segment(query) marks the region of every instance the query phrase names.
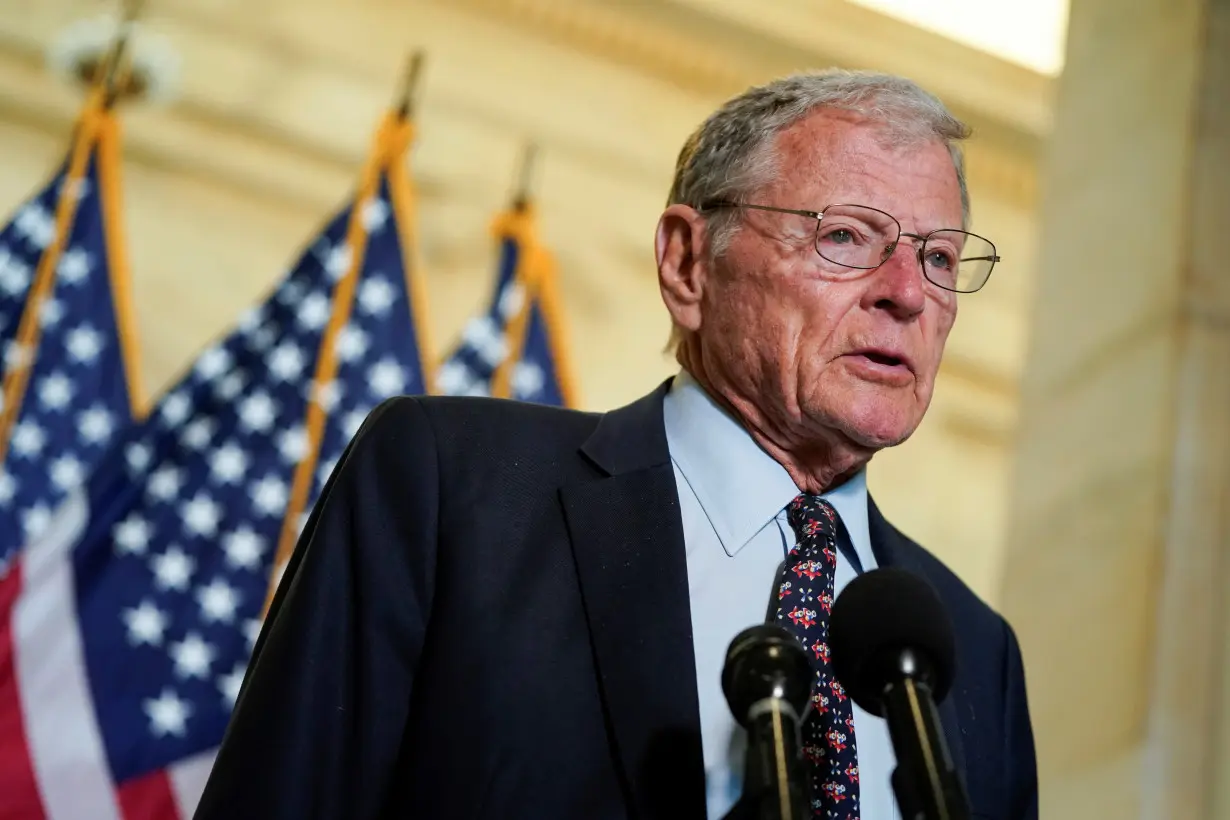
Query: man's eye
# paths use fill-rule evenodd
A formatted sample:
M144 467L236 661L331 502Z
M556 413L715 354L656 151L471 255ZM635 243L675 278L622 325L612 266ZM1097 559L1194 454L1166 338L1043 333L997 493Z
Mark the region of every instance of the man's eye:
M848 229L842 228L831 230L821 238L825 243L840 244L851 244L856 241L856 237L853 232Z
M941 270L951 270L956 267L954 259L950 253L943 251L930 251L927 256L927 263L930 267Z

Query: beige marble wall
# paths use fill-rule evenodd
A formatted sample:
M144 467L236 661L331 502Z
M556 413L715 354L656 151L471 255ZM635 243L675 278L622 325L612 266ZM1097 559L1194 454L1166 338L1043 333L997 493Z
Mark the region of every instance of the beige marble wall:
M1181 814L1194 817L1230 818L1230 694L1227 690L1230 654L1226 589L1230 586L1226 556L1230 548L1230 358L1230 280L1226 274L1225 230L1230 221L1230 50L1230 3L1208 1L1203 12L1204 42L1191 148L1189 206L1189 255L1183 293L1169 515L1161 567L1162 584L1154 643L1152 685L1145 763L1155 773L1145 794L1143 817L1160 820Z
M1230 433L1230 281L1226 269L1225 227L1230 223L1230 67L1230 4L1220 1L1207 3L1205 17L1206 34L1200 117L1194 142L1192 206L1193 236L1191 264L1187 292L1179 434L1175 461L1174 510L1167 544L1169 567L1165 614L1158 638L1153 744L1160 754L1169 753L1171 793L1195 792L1211 818L1230 818L1230 608L1226 591L1230 588ZM1153 818L1168 816L1156 800Z
M1217 698L1219 611L1225 577L1220 565L1226 547L1224 505L1230 469L1230 347L1224 265L1230 149L1225 110L1230 84L1224 53L1230 45L1226 2L1073 0L1065 74L1060 83L1039 221L1035 301L1019 408L1020 418L1004 570L1003 603L1023 642L1041 758L1042 816L1049 818L1203 818L1210 814Z
M427 50L413 169L421 194L420 223L433 338L441 355L485 294L494 260L486 231L489 218L507 200L522 143L533 138L542 148L536 187L546 237L559 255L562 294L585 408L610 408L645 392L674 369L660 353L667 332L651 256L652 234L679 145L686 134L726 95L791 70L835 64L903 71L941 93L979 132L968 150L976 225L998 242L1005 259L988 289L963 303L932 413L915 438L873 464L871 486L891 518L942 556L988 598L996 599L1003 544L1007 468L1015 427L1016 385L1025 355L1026 313L1033 275L1034 165L1049 122L1049 80L840 0L825 4L823 37L799 37L819 22L814 4L800 0L776 3L771 15L749 15L740 0L677 0L624 4L587 0L414 0L395 4L355 4L329 0L266 0L255 13L215 0L164 0L147 6L147 22L183 56L181 95L168 107L135 107L124 113L128 225L146 385L157 390L276 278L351 186L376 121L392 96L409 50ZM78 100L43 69L43 50L62 27L101 10L94 0L8 0L0 17L0 210L7 210L37 184L59 155Z

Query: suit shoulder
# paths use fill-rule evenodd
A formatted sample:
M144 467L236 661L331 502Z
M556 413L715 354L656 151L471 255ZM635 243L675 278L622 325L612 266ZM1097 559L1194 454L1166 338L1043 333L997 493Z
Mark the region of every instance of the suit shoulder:
M473 444L498 445L514 445L519 441L540 446L547 441L558 441L570 447L578 446L595 428L602 414L512 400L480 397L417 396L407 398L416 403L440 440L464 440Z
M451 418L480 417L486 419L497 418L584 419L595 419L601 415L593 412L516 400L479 396L416 395L399 397L405 401L412 401L420 405L427 414Z
M585 432L592 431L601 415L597 413L511 400L480 397L402 395L386 399L369 412L355 437L384 437L409 426L428 425L438 433L477 432L494 428L498 433L537 428L561 431L572 429Z
M952 617L966 627L974 628L983 640L1003 640L1004 630L1010 628L1003 616L988 603L938 557L889 523L885 522L892 532L902 543L902 548L909 552L911 560L934 587L949 610Z
M956 601L960 606L975 609L985 615L999 617L992 607L959 576L932 552L910 539L910 543L918 551L918 560L924 567L927 574L936 585L942 588L942 592Z
M435 438L425 415L417 403L408 397L394 397L383 401L368 412L358 430L352 435L337 462L328 469L330 477L323 492L328 495L337 484L349 485L360 473L371 470L387 475L402 475L411 470L421 470L436 462Z
M596 428L602 415L503 399L470 397L415 396L403 400L412 404L417 423L431 440L418 440L405 451L428 450L433 454L436 478L442 493L442 514L449 520L461 520L484 503L492 509L502 507L522 507L565 482L592 475L592 466L580 455L580 449Z
M352 438L349 446L350 450L367 450L390 442L428 433L426 416L413 396L399 396L383 400L369 412Z

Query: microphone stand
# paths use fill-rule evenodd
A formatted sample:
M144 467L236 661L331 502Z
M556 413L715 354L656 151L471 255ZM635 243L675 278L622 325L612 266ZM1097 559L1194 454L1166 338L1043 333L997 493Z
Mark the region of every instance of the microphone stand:
M772 624L763 624L746 629L732 640L722 672L722 688L734 716L747 732L747 741L742 795L726 816L727 820L805 820L811 816L809 785L802 754L801 725L809 707L813 673L811 663L800 642L783 627Z
M949 754L930 688L926 683L916 678L919 662L912 651L901 651L899 662L903 678L886 687L882 701L893 747L898 764L890 779L904 820L969 820L970 816L964 792Z
M803 766L800 736L801 719L790 703L779 697L768 697L753 705L749 712L743 795L722 820L805 820L811 816L809 781Z

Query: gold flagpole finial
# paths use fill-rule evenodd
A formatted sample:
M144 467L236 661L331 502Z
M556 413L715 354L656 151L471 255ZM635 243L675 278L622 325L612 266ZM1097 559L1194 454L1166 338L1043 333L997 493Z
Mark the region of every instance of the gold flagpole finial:
M411 55L407 62L402 87L398 96L396 109L400 117L404 119L409 118L414 112L425 56L423 50L418 50Z
M180 61L175 48L155 33L138 27L138 19L147 8L145 0L112 0L117 8L117 16L80 20L65 28L56 38L48 52L48 58L53 69L74 84L84 87L98 105L110 108L120 101L165 100L174 95Z
M539 149L536 143L530 142L523 148L518 176L518 181L513 200L513 206L515 210L524 210L530 202L533 178Z
M116 35L99 71L106 106L110 107L120 97L135 90L125 87L130 78L121 76L124 71L126 58L133 25L141 14L145 4L144 0L124 0L121 19L116 31Z

